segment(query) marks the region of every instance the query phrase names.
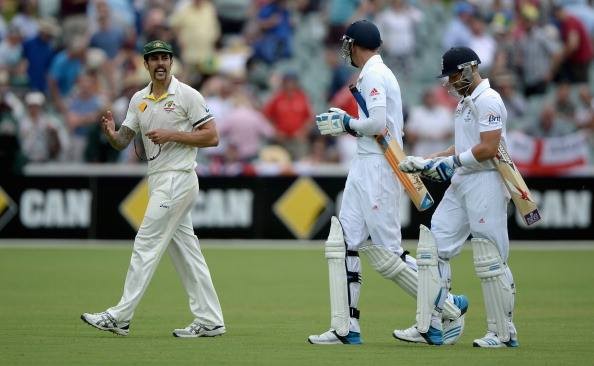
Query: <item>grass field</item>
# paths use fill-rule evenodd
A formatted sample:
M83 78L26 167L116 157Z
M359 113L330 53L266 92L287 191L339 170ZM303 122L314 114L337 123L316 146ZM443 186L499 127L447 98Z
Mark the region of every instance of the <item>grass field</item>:
M492 350L472 348L472 340L484 334L484 313L479 281L474 276L470 251L466 250L452 262L454 291L468 295L471 302L465 334L457 345L442 348L397 342L390 336L394 328L408 327L414 321L415 303L391 282L382 279L363 258L364 274L360 305L364 346L312 346L305 342L309 334L325 331L329 325L327 270L321 245L316 247L281 249L258 249L206 247L204 251L223 307L228 333L217 338L177 339L171 336L172 328L185 326L191 319L185 294L169 259L164 258L132 322L130 337L120 337L93 329L79 319L80 313L101 311L119 300L130 253L130 247L78 247L38 248L0 247L0 365L329 365L594 365L594 246L571 250L547 250L513 249L510 264L514 272L517 288L515 321L519 332L520 348Z

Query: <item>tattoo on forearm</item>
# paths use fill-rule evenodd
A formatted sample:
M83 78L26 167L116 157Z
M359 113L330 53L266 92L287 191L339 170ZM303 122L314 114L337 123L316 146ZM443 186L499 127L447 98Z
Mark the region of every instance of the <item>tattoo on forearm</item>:
M113 147L119 150L124 149L131 141L135 137L135 132L129 128L125 126L121 126L113 139L110 139L110 142Z

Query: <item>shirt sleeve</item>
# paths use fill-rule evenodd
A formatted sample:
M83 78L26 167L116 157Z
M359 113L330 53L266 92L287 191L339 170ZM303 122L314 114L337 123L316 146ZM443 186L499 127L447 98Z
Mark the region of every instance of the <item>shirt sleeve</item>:
M204 98L199 92L194 89L191 89L191 93L189 93L189 97L186 101L187 109L187 114L188 120L191 124L192 128L196 128L213 119L214 117L210 112L207 106Z
M478 107L479 115L479 132L484 132L502 129L506 120L506 114L504 108L503 103L499 97L492 95L494 96L488 96L482 100Z
M125 119L121 125L133 130L137 135L140 131L140 125L138 116L138 112L142 113L147 107L146 101L140 100L140 103L137 98L133 97L130 102L128 108Z
M363 79L361 83L361 93L366 103L367 109L370 110L374 107L386 107L386 91L383 80L379 74L375 72L369 72Z

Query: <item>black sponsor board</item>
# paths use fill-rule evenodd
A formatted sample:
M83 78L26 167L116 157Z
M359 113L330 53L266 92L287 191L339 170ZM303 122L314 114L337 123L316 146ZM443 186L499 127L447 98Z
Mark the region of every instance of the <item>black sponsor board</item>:
M331 215L337 215L345 181L344 177L204 177L200 178L200 197L192 211L194 227L199 238L289 239L295 238L324 240L327 235ZM141 187L142 177L52 177L14 177L0 181L0 238L44 238L133 239L136 231L130 216L126 217L125 202ZM528 178L527 183L539 205L542 221L534 226L526 227L516 213L510 202L508 226L510 238L525 240L594 240L593 210L594 178L586 177L569 178ZM407 206L400 210L403 238L414 239L418 237L418 225L423 224L429 226L434 207L420 214L409 201ZM438 204L447 186L428 182L427 187ZM138 203L129 210L138 221L142 219L143 213ZM142 202L142 193L134 196Z

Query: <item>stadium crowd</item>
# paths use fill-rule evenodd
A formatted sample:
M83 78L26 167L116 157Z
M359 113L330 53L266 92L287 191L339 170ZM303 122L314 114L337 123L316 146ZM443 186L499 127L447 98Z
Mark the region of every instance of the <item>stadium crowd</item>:
M502 96L509 112L508 131L518 131L517 146L545 146L549 138L575 137L551 143L553 150L565 145L571 166L572 154L581 154L579 164L589 164L594 126L594 101L590 74L593 67L594 6L587 0L490 0L456 1L422 0L36 0L2 0L0 4L0 163L19 175L26 163L63 162L138 162L133 146L119 153L111 148L100 132L98 120L107 109L113 111L117 123L123 121L131 96L149 82L139 50L145 42L159 38L172 44L175 52L173 74L202 92L215 118L222 142L218 147L199 151L199 168L202 174L229 175L288 172L328 163L348 164L355 151L355 140L349 136L331 139L318 135L312 116L334 105L356 115L356 107L347 87L357 79L356 70L339 58L340 38L346 26L356 19L366 18L375 21L383 36L382 56L400 82L405 110L405 137L408 151L417 156L431 153L451 144L453 111L457 102L436 80L441 52L457 44L472 47L482 60L481 69ZM523 158L529 162L536 159L527 147Z

